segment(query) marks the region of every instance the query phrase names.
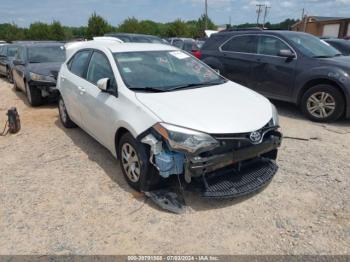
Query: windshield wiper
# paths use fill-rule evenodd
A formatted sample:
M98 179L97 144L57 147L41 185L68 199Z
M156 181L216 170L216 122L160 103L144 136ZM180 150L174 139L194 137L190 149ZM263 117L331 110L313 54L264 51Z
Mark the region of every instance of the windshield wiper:
M221 80L219 81L215 81L199 83L190 83L192 84L183 85L172 87L168 89L167 90L167 91L171 91L183 89L192 88L202 87L214 85L218 85L222 84L226 82L225 80Z
M165 92L168 91L163 89L152 87L137 87L139 88L134 87L130 87L129 89L134 91L147 92Z

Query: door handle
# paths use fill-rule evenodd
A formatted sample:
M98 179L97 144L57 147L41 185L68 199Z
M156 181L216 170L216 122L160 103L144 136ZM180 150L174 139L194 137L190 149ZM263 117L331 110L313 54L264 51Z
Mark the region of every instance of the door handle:
M61 76L61 81L64 82L66 78L63 76Z
M79 86L78 88L79 90L81 95L83 95L86 91L86 89L82 87Z

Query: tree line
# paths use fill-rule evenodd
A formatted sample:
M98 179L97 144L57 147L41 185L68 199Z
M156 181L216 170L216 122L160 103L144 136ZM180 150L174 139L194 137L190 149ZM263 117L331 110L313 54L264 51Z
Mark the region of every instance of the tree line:
M37 22L30 24L29 28L22 28L13 23L8 23L0 24L0 40L10 41L21 40L48 40L65 41L79 38L90 39L94 36L102 36L106 33L113 32L135 33L155 35L162 37L181 37L200 38L204 36L206 20L206 16L202 15L198 20L185 21L178 19L173 22L165 23L160 23L149 20L139 20L133 17L125 19L119 26L113 26L101 16L94 13L88 19L87 26L74 27L64 26L58 21L54 21L49 24L41 22ZM292 24L297 20L287 19L279 24L266 24L267 28L289 29ZM216 30L217 27L208 16L207 19L207 25L209 30ZM256 24L243 24L235 26L239 28L252 27Z

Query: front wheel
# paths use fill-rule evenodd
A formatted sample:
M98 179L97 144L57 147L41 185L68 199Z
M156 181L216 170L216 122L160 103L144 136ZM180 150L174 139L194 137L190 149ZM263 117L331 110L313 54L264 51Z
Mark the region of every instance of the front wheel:
M145 145L138 141L129 133L125 133L121 138L118 144L118 156L120 160L120 165L124 176L129 185L133 188L138 191L147 191L157 185L159 181L159 174L156 173L155 169L149 161L149 154L147 149Z
M330 85L316 85L305 92L302 98L301 104L301 108L303 112L310 120L320 122L329 122L334 121L340 118L343 113L345 108L345 104L343 96L340 91L334 87Z
M11 68L7 68L7 78L10 83L13 83L13 78L12 73L10 69Z
M25 84L26 94L29 104L34 107L37 106L39 106L43 104L43 98L41 94L41 90L34 86L30 86L26 81Z

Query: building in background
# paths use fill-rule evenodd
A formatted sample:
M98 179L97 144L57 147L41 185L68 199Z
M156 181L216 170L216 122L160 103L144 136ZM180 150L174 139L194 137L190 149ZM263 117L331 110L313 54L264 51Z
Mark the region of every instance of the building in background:
M311 16L305 16L304 19L296 23L291 27L292 31L296 31L305 32L321 37L330 37L343 38L350 37L350 18L342 17L333 17Z

